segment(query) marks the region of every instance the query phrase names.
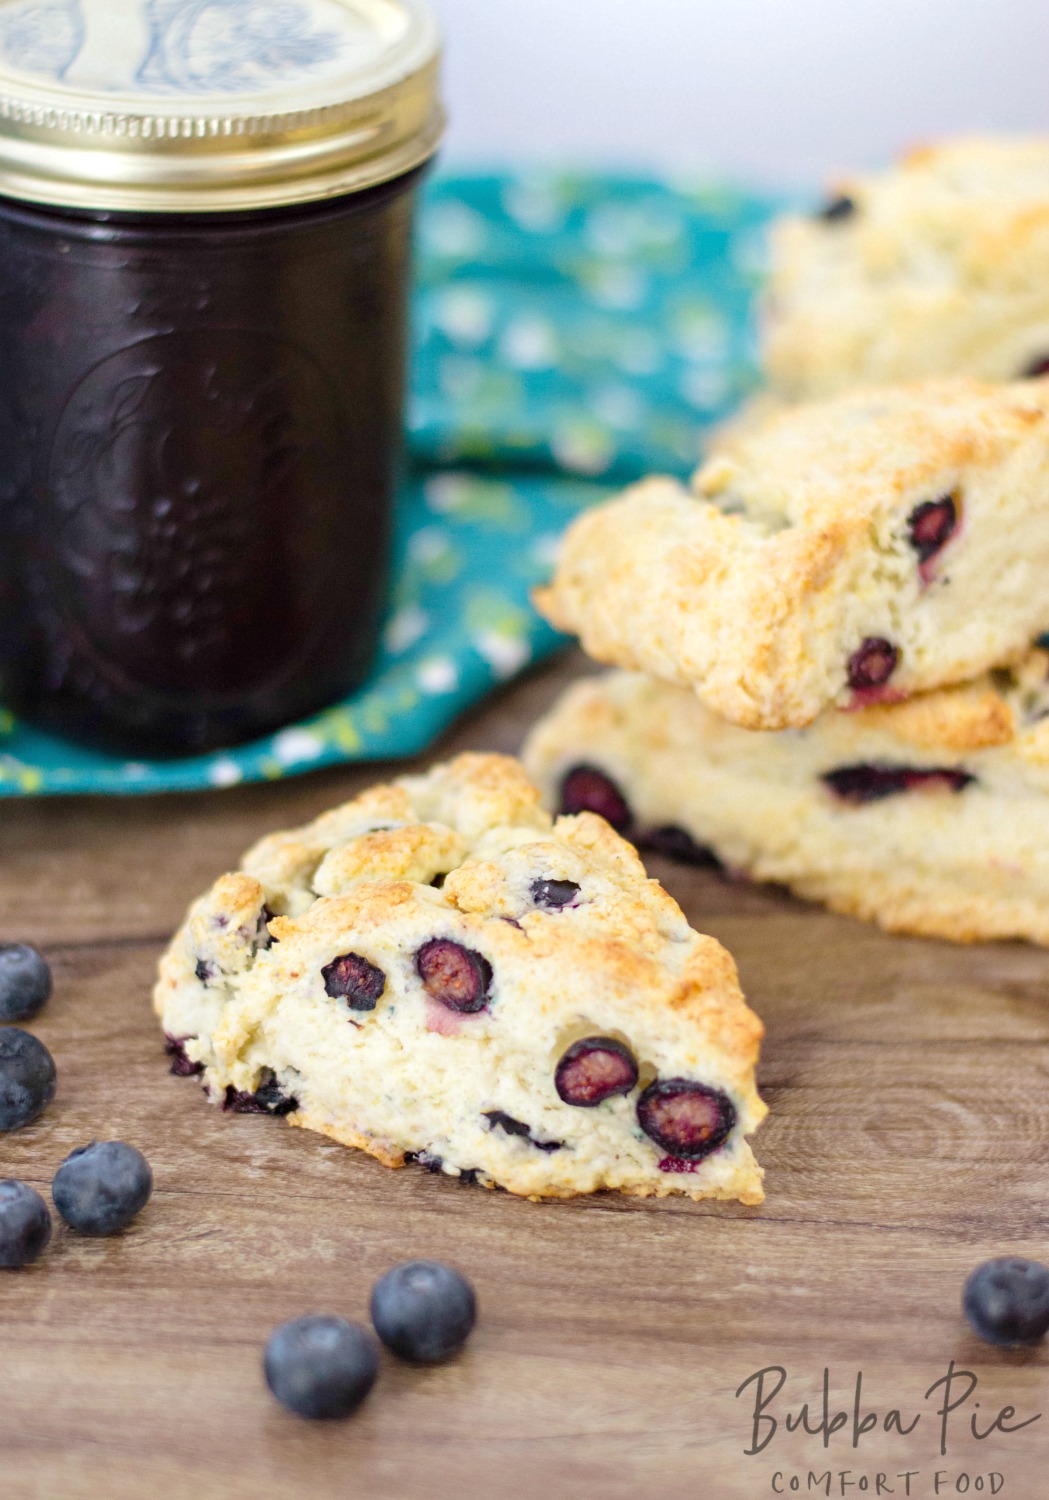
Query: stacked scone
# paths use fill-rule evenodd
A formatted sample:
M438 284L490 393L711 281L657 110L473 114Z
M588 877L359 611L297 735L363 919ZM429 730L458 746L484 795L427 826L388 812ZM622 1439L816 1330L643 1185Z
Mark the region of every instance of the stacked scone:
M576 686L532 736L525 759L554 806L602 811L626 835L778 883L895 930L967 939L1016 936L1049 943L1049 656L1033 647L1049 620L1049 382L1032 378L998 385L958 375L894 385L861 386L807 405L779 402L722 434L690 487L654 478L579 519L566 535L552 583L536 599L552 623L579 636L592 657L628 670ZM780 396L843 389L852 377L885 378L967 363L991 377L1035 363L1049 344L1049 143L968 144L921 154L881 180L856 183L812 225L782 228L768 349ZM830 239L850 233L852 250Z
M959 373L1002 382L1049 370L1049 137L960 139L910 152L893 170L842 179L822 211L814 216L790 215L775 225L765 315L764 363L768 384L779 399L819 399L862 384L883 384Z

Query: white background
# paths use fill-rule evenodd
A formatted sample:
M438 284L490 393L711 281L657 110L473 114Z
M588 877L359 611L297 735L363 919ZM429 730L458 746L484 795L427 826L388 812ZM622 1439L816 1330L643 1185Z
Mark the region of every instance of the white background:
M453 118L446 159L497 164L514 160L717 169L754 183L819 184L838 167L877 164L911 142L950 132L978 129L1049 129L1049 0L434 0L447 37L446 93Z

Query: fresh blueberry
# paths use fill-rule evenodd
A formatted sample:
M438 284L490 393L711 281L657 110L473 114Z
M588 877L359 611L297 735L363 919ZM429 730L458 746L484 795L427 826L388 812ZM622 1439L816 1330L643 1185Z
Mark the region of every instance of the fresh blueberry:
M345 998L349 1007L355 1011L365 1012L374 1010L385 989L386 977L383 971L357 953L347 953L336 958L321 970L326 993L333 998Z
M42 1198L24 1182L8 1179L0 1181L0 1267L14 1269L28 1265L37 1259L50 1241L52 1229L50 1214Z
M538 907L556 910L571 905L580 892L580 886L574 880L538 879L532 883L531 890L532 899Z
M909 792L945 792L958 794L976 780L972 774L956 768L918 768L882 763L857 763L824 774L821 780L838 799L852 806L859 806Z
M674 1078L653 1082L641 1095L637 1107L638 1121L644 1133L671 1156L688 1161L702 1160L723 1144L736 1123L736 1110L730 1099L721 1091L687 1079Z
M570 1045L557 1064L554 1077L556 1091L564 1103L577 1107L591 1108L614 1096L629 1093L638 1082L638 1064L629 1049L615 1038L596 1036L581 1039Z
M817 213L816 217L824 222L835 223L844 221L852 217L857 212L857 206L854 199L845 194L840 194L829 200Z
M26 944L14 943L0 943L0 1022L26 1021L36 1016L50 997L52 990L52 976L49 966L37 950Z
M416 952L415 965L427 994L454 1011L467 1014L481 1011L488 1002L493 976L492 966L480 953L448 939L432 939Z
M347 1418L359 1407L374 1385L379 1369L378 1346L366 1328L335 1316L309 1315L284 1323L272 1332L265 1350L264 1371L267 1384L278 1401L298 1415L313 1419Z
M56 1087L56 1070L51 1054L39 1040L23 1030L12 1028L0 1032L0 1131L8 1131L20 1128L38 1117L52 1101Z
M148 1202L153 1189L153 1174L148 1162L137 1149L121 1141L96 1142L71 1152L59 1168L52 1183L52 1196L58 1213L71 1228L91 1236L110 1236L126 1228Z
M560 798L560 812L569 816L588 810L603 817L616 831L623 833L630 827L633 817L630 807L617 785L606 773L589 764L580 764L569 770L562 780Z
M1014 1346L1038 1342L1049 1329L1049 1267L1040 1263L1017 1258L998 1258L985 1262L972 1272L965 1283L963 1294L963 1311L973 1330L980 1339L997 1345Z
M381 1277L373 1289L370 1307L372 1320L379 1337L390 1351L403 1359L423 1363L435 1363L449 1358L462 1348L474 1326L477 1314L476 1296L470 1282L457 1271L439 1262L421 1260L399 1265Z
M887 682L895 670L899 660L899 650L892 643L882 638L867 637L849 659L847 671L849 687L857 691L879 687Z

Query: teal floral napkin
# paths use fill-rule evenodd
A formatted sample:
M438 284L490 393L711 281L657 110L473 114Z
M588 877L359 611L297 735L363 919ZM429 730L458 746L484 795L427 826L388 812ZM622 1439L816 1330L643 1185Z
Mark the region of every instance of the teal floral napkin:
M761 271L764 225L780 205L724 186L638 177L532 172L436 176L424 192L420 219L409 428L409 471L398 505L395 578L381 653L366 687L326 712L237 750L177 761L125 762L37 732L0 709L0 796L69 793L122 794L225 786L292 775L333 763L407 756L424 749L463 709L562 643L528 604L529 589L548 574L557 537L573 516L623 483L652 471L686 474L697 463L705 430L732 409L755 382L752 296Z

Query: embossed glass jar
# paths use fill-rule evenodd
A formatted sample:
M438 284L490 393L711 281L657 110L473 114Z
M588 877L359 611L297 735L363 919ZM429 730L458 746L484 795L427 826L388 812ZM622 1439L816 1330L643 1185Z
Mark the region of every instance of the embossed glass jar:
M442 130L436 90L438 35L429 10L406 0L0 0L0 701L19 716L72 737L134 754L180 755L246 740L330 703L362 681L375 651L385 593L391 506L399 459L412 192Z

